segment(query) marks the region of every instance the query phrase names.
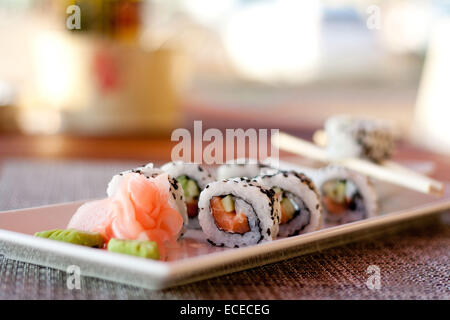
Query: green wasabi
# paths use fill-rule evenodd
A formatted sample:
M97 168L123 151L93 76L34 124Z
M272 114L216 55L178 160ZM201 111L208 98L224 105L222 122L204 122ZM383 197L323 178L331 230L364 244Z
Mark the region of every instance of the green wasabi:
M34 236L44 238L81 245L91 247L103 248L105 242L103 236L99 233L93 232L81 231L73 229L54 229L35 233Z
M125 254L137 256L145 258L153 259L158 260L159 258L159 252L158 247L156 242L150 241L129 240L125 240L113 238L109 241L108 246L108 251Z

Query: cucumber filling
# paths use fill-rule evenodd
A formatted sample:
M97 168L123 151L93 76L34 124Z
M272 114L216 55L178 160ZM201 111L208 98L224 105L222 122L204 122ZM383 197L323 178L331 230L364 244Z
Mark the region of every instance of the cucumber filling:
M350 221L361 219L364 215L365 210L363 198L356 186L353 182L343 179L338 180L331 180L325 183L322 188L323 200L324 207L329 214L328 218L332 220L337 219L349 214L355 216Z
M185 175L177 177L177 181L181 184L184 192L184 197L187 209L188 216L192 218L198 215L198 200L200 193L200 189L196 181L192 179Z
M304 216L302 220L304 220L303 226L309 224L309 219L310 213L306 206L300 198L292 193L284 190L278 187L274 187L273 189L276 193L281 194L281 210L282 216L279 224L284 224L288 223L295 218L300 215Z

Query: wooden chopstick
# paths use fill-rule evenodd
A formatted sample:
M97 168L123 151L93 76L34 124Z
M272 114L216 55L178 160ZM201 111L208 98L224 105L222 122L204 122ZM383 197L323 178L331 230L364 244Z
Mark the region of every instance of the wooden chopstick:
M404 187L424 193L437 195L441 196L444 191L444 184L440 182L401 166L390 162L387 166L376 164L366 160L357 158L350 158L335 160L328 157L324 149L310 142L293 136L280 131L277 135L272 136L272 144L282 150L288 151L300 155L324 162L332 162L355 171L359 172L377 179L395 184Z
M427 182L431 184L431 193L437 193L439 194L443 192L443 184L440 182L418 173L417 172L390 160L385 160L387 161L383 161L382 165L387 168L409 175L414 175L418 179L423 179L427 181ZM322 147L326 147L328 139L324 130L317 130L313 136L313 140L315 144Z
M408 168L388 159L381 164L386 168L389 168L400 173L402 173L406 175L412 175L416 177L418 179L422 179L426 181L430 184L430 193L440 195L442 195L444 191L444 187L443 183L428 177Z

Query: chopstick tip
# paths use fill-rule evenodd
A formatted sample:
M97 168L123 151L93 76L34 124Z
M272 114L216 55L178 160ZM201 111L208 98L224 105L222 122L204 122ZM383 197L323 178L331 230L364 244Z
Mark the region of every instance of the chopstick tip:
M444 185L442 184L441 184L438 186L430 185L429 189L429 193L437 196L442 197L444 195L445 189Z

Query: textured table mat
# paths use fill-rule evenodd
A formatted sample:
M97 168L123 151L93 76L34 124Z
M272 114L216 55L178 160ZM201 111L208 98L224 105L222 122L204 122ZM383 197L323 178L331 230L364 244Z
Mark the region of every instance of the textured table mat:
M66 273L61 271L8 259L0 254L0 299L227 299L450 299L450 220L448 214L443 214L438 222L411 229L393 235L358 242L266 266L161 291L152 291L89 277L82 277L80 290L69 290L66 285ZM15 160L8 160L0 163L0 210L15 209L68 201L101 197L105 195L105 187L113 173L135 166L141 163L93 162L72 161L68 162ZM370 290L366 284L369 275L365 272L370 264L380 267L381 285L380 290Z

